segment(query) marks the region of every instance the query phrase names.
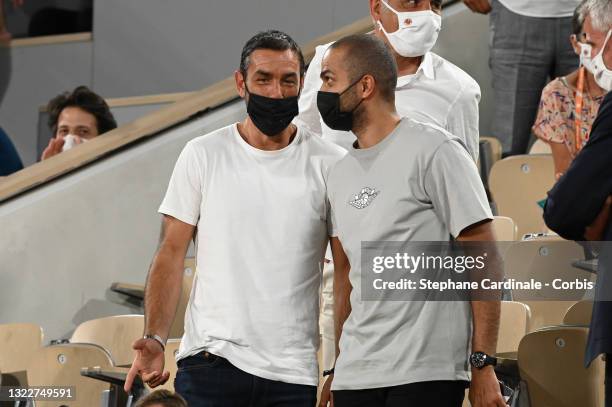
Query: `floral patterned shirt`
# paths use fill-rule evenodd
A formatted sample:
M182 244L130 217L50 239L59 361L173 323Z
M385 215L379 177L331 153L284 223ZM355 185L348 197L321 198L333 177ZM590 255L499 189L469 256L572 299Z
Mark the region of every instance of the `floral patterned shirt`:
M575 101L576 91L570 87L565 77L561 77L550 82L543 90L536 120L532 130L537 137L549 143L563 143L567 145L573 156L578 153L575 143L576 131L575 123L576 113L576 106ZM604 95L594 98L584 91L583 107L580 137L582 146L586 143L592 125L598 113L599 108L604 98Z

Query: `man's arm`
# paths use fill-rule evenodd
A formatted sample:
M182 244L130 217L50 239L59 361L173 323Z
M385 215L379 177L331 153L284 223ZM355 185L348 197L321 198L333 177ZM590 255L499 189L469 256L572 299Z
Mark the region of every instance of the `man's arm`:
M492 356L496 351L499 327L500 313L500 301L473 301L471 303L473 315L473 326L472 347L473 351L480 351ZM493 242L496 240L491 220L487 220L468 227L461 232L457 239L458 241L489 242ZM500 257L495 253L490 253L494 245L487 245L487 258L490 265L491 261ZM489 270L494 273L497 270Z
M335 237L330 240L334 265L334 280L333 284L334 306L334 322L335 350L336 360L340 352L339 343L343 326L351 311L350 296L352 289L349 279L350 264L341 244L338 238Z
M171 325L175 315L181 291L183 266L186 253L196 226L188 224L168 215L164 215L162 230L163 237L159 248L154 258L148 274L145 291L145 327L144 334L151 335L157 335L162 338L164 344L167 339ZM155 339L140 339L134 342L133 347L136 352L136 356L126 379L124 389L129 393L136 375L140 375L143 381L153 387L163 384L169 379L169 372L164 372L164 349Z
M350 264L341 244L337 237L332 237L330 240L334 266L334 278L333 285L334 305L335 359L336 361L340 352L339 347L340 338L343 326L351 311L350 296L352 289L349 279ZM332 373L326 380L322 389L319 406L320 407L334 406L333 399L331 393L331 384L334 377Z
M299 114L294 120L294 124L307 127L313 132L320 136L322 132L320 115L317 106L317 95L323 81L320 79L321 65L327 46L316 46L315 54L309 65L308 69L305 75L303 87L299 100Z
M610 157L612 153L612 93L607 95L601 107L597 118L593 125L589 141L573 161L566 173L562 176L549 193L544 212L544 219L548 227L566 239L575 240L584 240L586 228L593 223L604 207L606 200L612 193L612 167L610 163Z
M478 163L480 138L479 129L479 105L481 98L481 92L480 87L477 82L470 78L465 80L466 82L449 111L446 128L447 131L463 140L467 148L469 154L475 163Z
M463 0L463 1L468 8L474 12L482 14L488 14L492 9L489 0Z
M473 318L472 351L484 352L488 355L494 355L496 351L500 317L500 300L471 300ZM498 406L507 406L501 394L499 384L493 366L487 366L481 369L472 369L472 379L469 397L473 407ZM460 241L492 242L496 240L491 220L485 220L464 229L456 239ZM493 245L487 245L487 250L489 266L499 258ZM493 263L491 272L496 272L496 264Z
M145 334L156 334L166 340L175 315L180 297L181 290L184 261L195 227L170 216L164 215L162 230L163 237L159 248L153 260L147 279L145 290Z

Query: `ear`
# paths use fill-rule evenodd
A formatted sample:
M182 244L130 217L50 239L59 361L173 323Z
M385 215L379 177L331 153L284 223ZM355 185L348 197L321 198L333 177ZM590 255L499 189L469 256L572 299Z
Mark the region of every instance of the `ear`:
M381 13L381 7L380 0L369 0L370 12L374 25L374 29L377 30L378 28L376 22L381 20L380 11Z
M361 80L358 86L361 91L363 99L369 99L375 94L376 90L376 83L375 78L371 75L365 75Z
M581 48L575 34L572 34L570 37L570 42L575 52L579 57L581 53Z
M245 79L242 73L238 70L234 73L235 82L237 91L240 97L244 99L246 97L245 80Z

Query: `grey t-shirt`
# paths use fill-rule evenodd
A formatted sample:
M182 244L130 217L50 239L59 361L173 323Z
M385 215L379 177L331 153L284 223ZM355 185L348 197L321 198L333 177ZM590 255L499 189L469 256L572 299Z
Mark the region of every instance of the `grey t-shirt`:
M448 241L452 236L457 237L465 227L492 217L485 191L474 163L462 142L439 127L404 118L393 132L375 146L361 150L353 148L333 169L328 180L328 191L335 229L351 264L350 281L353 288L350 298L352 311L344 325L340 342L340 354L336 364L333 390L377 388L431 380L468 380L468 358L470 350L471 324L470 304L466 302L380 301L361 301L361 241Z

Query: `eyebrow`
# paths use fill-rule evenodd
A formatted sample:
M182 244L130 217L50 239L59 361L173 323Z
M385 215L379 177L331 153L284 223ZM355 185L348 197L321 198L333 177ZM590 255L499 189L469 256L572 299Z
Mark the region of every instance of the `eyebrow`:
M272 73L265 71L261 70L257 70L254 74L254 75L258 75L266 77L268 77L272 76Z
M325 70L323 70L320 75L320 78L324 78L327 75L332 75L333 77L333 72L331 70L327 69Z

